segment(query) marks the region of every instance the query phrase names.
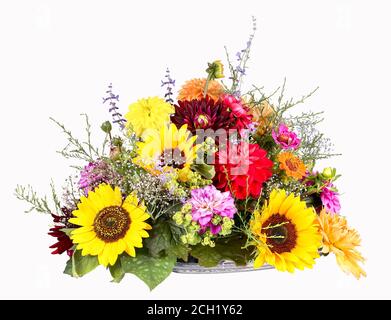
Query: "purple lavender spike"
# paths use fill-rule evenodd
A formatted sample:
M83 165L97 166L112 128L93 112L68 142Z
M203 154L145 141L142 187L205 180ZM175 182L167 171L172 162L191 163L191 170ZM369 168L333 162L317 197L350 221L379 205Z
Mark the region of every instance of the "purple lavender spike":
M113 86L112 87L112 83L110 83L106 92L107 96L103 98L103 104L104 104L109 101L109 111L112 115L113 121L111 122L115 123L119 124L119 125L122 131L125 127L125 124L123 124L127 121L122 117L122 114L118 112L119 108L117 106L117 102L119 102L119 95L115 95L112 90Z
M161 81L161 87L166 87L167 93L164 95L166 102L173 104L174 102L173 97L172 99L173 93L173 88L175 85L175 79L174 81L171 77L169 68L167 68L165 78L166 79Z

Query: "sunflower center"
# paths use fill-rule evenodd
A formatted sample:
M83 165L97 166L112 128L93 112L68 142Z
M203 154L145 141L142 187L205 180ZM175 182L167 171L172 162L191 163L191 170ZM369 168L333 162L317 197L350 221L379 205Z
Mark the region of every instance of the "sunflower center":
M121 207L117 206L111 206L103 209L99 212L95 218L94 223L94 230L98 238L106 242L114 242L118 240L123 238L130 227L131 221L130 217L127 211Z
M291 159L287 159L286 162L287 167L292 171L297 171L298 167L299 167L297 162Z
M296 229L292 222L284 216L279 214L274 214L267 220L266 220L262 226L262 232L266 234L267 244L272 252L280 254L285 252L289 252L295 248L297 240L297 234Z
M177 148L173 149L165 149L162 153L160 157L160 161L165 165L170 166L176 169L183 169L186 163L186 158L185 153Z

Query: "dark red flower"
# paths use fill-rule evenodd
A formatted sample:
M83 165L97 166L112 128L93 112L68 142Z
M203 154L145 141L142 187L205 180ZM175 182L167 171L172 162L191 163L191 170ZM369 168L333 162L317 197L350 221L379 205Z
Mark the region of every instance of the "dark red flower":
M245 199L250 196L254 198L258 197L262 191L263 183L267 181L272 175L273 162L267 158L267 152L259 147L259 145L242 142L236 145L230 144L226 150L220 150L216 155L216 165L215 163L216 174L214 178L214 183L217 188L223 191L230 190L237 199Z
M73 245L72 241L66 233L60 230L66 228L75 228L76 226L70 223L69 220L72 216L72 210L65 207L62 207L60 215L52 214L53 220L55 226L49 230L48 234L56 238L57 238L57 242L48 248L55 249L51 254L61 254L67 251L67 254L71 256L74 253L71 249Z
M187 123L188 130L195 134L197 129L211 129L215 131L219 129L228 129L234 127L234 123L232 123L232 114L220 100L216 102L207 96L206 98L188 101L178 101L178 105L174 105L175 109L175 113L171 116L171 120L178 128Z

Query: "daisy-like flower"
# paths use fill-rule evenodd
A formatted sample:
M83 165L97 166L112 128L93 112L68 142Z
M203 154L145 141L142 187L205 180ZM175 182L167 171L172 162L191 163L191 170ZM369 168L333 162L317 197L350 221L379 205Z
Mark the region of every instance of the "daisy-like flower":
M280 169L285 171L286 175L297 180L299 180L306 176L306 168L304 164L299 157L296 156L290 152L283 152L278 155L278 160L280 164Z
M204 91L206 84L206 79L205 78L201 79L193 79L186 82L182 87L179 92L177 100L185 100L189 101L198 99L202 99L204 96ZM215 101L219 99L224 90L221 84L215 80L210 80L208 83L208 88L207 95Z
M272 132L272 136L275 142L283 149L297 149L300 144L300 140L294 132L289 130L289 128L284 124L280 124L278 131L273 130Z
M331 215L326 212L326 210L322 210L318 218L319 228L322 235L322 253L326 254L333 253L335 254L337 262L341 269L346 273L351 273L358 279L362 276L366 276L365 271L360 267L359 262L364 262L365 260L356 248L361 244L360 236L356 230L350 228L347 224L346 218L339 215Z
M341 208L340 202L339 200L339 196L338 192L334 191L332 188L334 187L333 184L329 184L329 185L323 188L321 194L320 193L320 198L325 209L329 214L336 214L340 212Z
M135 248L143 248L142 239L149 237L146 230L150 230L151 226L144 221L150 217L144 204L140 203L135 193L128 195L124 201L119 187L112 188L109 184L100 184L94 191L90 191L87 197L82 197L78 205L78 209L73 211L74 218L69 219L70 222L80 227L72 231L71 236L73 243L77 245L76 250L82 250L82 256L90 255L94 256L98 256L99 263L104 266L114 265L117 260L118 256L125 252L132 257L136 256Z
M311 268L319 256L318 250L321 246L321 236L318 230L316 222L316 214L313 208L307 208L306 203L292 194L287 194L285 190L273 190L270 195L270 199L261 211L256 211L250 224L251 231L254 237L258 252L253 267L258 268L267 263L274 266L277 270L293 272L297 269Z
M167 127L166 124L159 129L161 130L147 130L143 138L145 140L137 143L137 150L138 156L133 159L134 163L143 167L151 173L158 175L164 172L176 171L180 180L184 182L188 181L190 172L190 167L196 158L200 145L193 145L198 136L190 137L190 133L187 129L187 125L183 126L178 130L174 123Z
M234 202L234 200L229 191L225 192L222 192L216 189L213 185L210 185L200 189L191 190L191 198L189 202L192 206L192 213L193 221L198 222L201 227L201 231L204 232L209 229L213 235L219 234L222 229L222 225L223 220L217 217L232 219L237 211Z
M170 119L170 115L175 111L172 105L164 100L158 97L148 97L150 98L141 99L134 103L129 106L129 110L125 117L127 120L126 126L138 136L141 136L146 129L160 129L164 125L168 123Z

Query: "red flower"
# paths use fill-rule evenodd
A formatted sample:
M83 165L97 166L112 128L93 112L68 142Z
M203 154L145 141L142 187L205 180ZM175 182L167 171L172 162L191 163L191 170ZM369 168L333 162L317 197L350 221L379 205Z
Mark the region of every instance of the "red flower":
M64 207L61 208L62 214L60 215L52 214L53 220L56 225L50 229L48 234L56 238L57 238L57 242L48 248L55 249L51 254L61 254L67 251L68 256L72 256L73 252L71 249L73 245L71 240L66 233L60 229L67 228L74 228L75 226L68 221L72 216L72 210Z
M187 124L187 129L195 134L197 129L203 129L205 130L210 129L214 130L231 128L236 124L232 122L232 116L223 103L219 100L216 102L208 96L205 98L189 101L185 100L179 101L177 105L174 105L175 109L175 113L171 116L171 120L179 129L182 125Z
M235 123L235 127L239 130L245 129L249 127L249 125L253 122L248 107L243 104L241 100L237 99L235 96L227 94L226 94L222 96L222 101L226 108L231 111L231 120Z
M259 147L259 145L242 142L237 145L230 144L226 151L219 151L216 155L217 162L215 166L216 172L214 179L214 183L217 188L223 191L227 191L230 190L237 199L245 199L250 196L254 198L258 197L262 191L263 183L267 181L272 175L273 162L267 158L267 152Z

